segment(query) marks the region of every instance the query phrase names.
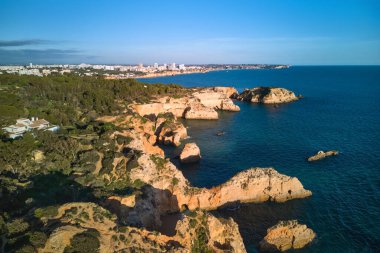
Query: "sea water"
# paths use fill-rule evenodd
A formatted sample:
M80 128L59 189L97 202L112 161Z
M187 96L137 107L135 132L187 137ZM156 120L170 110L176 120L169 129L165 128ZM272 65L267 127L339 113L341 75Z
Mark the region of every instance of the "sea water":
M266 229L282 220L296 219L313 229L317 234L317 239L309 246L296 252L380 252L380 66L295 66L288 69L270 70L229 70L140 80L149 83L175 83L188 87L211 86L232 86L240 90L260 86L284 87L304 96L301 100L276 107L269 105L260 105L243 102L236 102L241 108L241 112L219 112L220 119L216 121L189 120L184 122L191 137L187 142L196 142L201 151L202 159L199 164L187 166L178 165L187 179L195 186L209 187L223 183L238 172L253 167L273 167L281 173L298 178L306 188L313 192L312 197L279 203L247 204L233 210L226 209L215 211L215 215L227 218L231 217L237 222L248 252L259 252L258 243L266 235ZM306 159L320 150L338 150L340 155L313 162L307 162ZM226 132L221 136L215 135L219 131Z

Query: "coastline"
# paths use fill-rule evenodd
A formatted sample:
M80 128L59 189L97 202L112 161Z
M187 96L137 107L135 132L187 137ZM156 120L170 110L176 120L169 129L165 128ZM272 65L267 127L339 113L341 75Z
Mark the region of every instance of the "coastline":
M136 79L144 79L161 77L172 76L183 75L201 73L207 73L213 71L217 71L215 70L203 70L201 71L186 71L182 72L174 71L169 71L161 73L154 73L141 76L142 75L138 76L131 77L131 78Z

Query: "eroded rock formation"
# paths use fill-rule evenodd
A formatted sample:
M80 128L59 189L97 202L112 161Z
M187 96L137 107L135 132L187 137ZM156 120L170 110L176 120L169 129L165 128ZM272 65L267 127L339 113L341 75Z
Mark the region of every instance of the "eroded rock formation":
M197 162L201 159L200 150L198 146L194 143L186 143L181 153L179 158L182 163L190 163Z
M58 207L57 214L44 216L40 218L46 224L50 224L50 229L54 229L49 237L44 247L39 250L39 252L55 252L60 253L67 252L75 252L77 245L72 245L73 238L81 238L82 241L91 239L95 251L98 246L98 251L102 253L115 252L206 252L221 252L226 249L229 252L244 253L246 251L236 223L231 219L227 220L215 217L210 214L200 211L186 213L177 223L174 236L169 236L161 234L157 232L152 232L142 228L127 226L121 226L116 223L116 216L105 209L93 203L80 202L67 204Z
M256 168L247 170L239 173L223 184L209 189L192 187L188 181L178 169L169 161L165 160L162 156L158 155L147 154L144 150L140 150L141 152L138 162L140 166L131 169L129 175L132 180L140 180L148 184L157 189L170 191L169 196L163 196L162 192L158 192L158 194L164 204L166 211L174 211L182 209L185 206L191 210L198 208L209 210L214 209L232 202L260 202L269 201L282 202L296 198L302 198L310 196L311 192L304 189L300 181L296 178L280 174L272 168ZM126 146L131 149L137 149L142 147L137 139Z
M194 89L190 95L181 98L165 97L158 98L151 103L145 104L135 104L130 107L141 116L153 114L171 113L177 117L182 117L188 119L218 119L218 114L216 110L239 111L240 109L229 97L238 92L233 87L216 87L214 88L210 88Z
M309 161L315 161L323 159L329 156L335 156L339 154L339 152L335 150L330 150L332 151L325 151L327 152L321 151L319 151L316 155L312 156L307 159Z
M299 179L281 174L272 168L253 168L239 173L226 182L210 189L193 187L174 164L164 157L164 153L157 143L178 145L182 139L187 137L187 130L181 123L177 121L177 117L185 117L190 112L197 115L189 118L204 118L217 114L216 109L221 109L231 102L224 102L228 97L236 94L236 90L220 88L193 90L190 97L180 98L157 98L157 102L146 105L133 105L132 109L135 114L115 117L103 117L101 121L110 122L121 128L111 133L109 138L114 139L117 153L112 157L100 155L100 164L104 164L104 159L110 160L110 170L104 177L111 182L126 180L134 185L139 185L140 192L127 195L109 197L104 203L105 207L117 214L119 222L127 226L142 227L156 229L161 225L160 216L170 213L187 210L192 211L200 209L205 210L213 210L229 204L243 202L252 202L256 203L268 201L281 202L297 198L304 198L310 196L312 192L305 190ZM209 237L206 244L216 251L223 249L233 252L245 252L236 224L232 220L229 226L213 217L207 215L208 224L212 224L217 228L207 230ZM176 239L181 245L174 250L186 252L194 241L194 237L200 231L189 229L185 219L177 223L177 235L182 234L185 240ZM232 237L227 237L225 228ZM191 231L185 236L185 230ZM163 240L156 236L154 240ZM211 113L203 114L204 110Z
M312 229L309 228L305 225L299 224L295 219L290 221L281 221L277 224L267 230L267 234L264 239L260 243L260 247L262 251L270 252L285 251L291 249L297 249L302 248L308 244L313 241L316 236Z
M236 99L244 101L248 101L254 103L274 104L291 102L300 99L293 92L283 88L267 87L256 87L256 88L244 90L241 94L235 96Z

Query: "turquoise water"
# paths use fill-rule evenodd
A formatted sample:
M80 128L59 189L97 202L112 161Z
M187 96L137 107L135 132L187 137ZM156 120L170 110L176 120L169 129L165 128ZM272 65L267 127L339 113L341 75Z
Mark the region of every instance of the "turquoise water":
M287 88L298 94L302 94L305 98L296 102L282 105L277 107L238 102L241 112L221 112L219 121L185 121L191 138L187 141L196 142L200 148L203 159L198 165L180 168L193 185L208 187L222 183L239 171L252 167L272 167L287 175L298 177L305 187L313 192L313 196L306 199L294 200L281 204L276 203L250 204L242 206L237 210L219 210L214 213L224 217L232 217L238 224L248 252L258 252L257 247L267 228L284 219L297 219L311 227L319 236L312 245L296 252L380 252L380 67L294 67L283 70L245 70L223 71L141 80L148 82L177 83L188 87L199 86L233 86L239 90L250 87L261 86L275 86ZM336 149L340 151L341 155L312 163L309 163L304 159L320 150L329 150ZM226 131L225 135L219 137L214 134L219 130Z

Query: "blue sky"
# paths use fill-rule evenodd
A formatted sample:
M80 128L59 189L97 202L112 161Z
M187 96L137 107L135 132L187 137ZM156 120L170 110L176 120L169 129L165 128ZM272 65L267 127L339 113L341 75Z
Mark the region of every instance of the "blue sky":
M100 63L125 64L143 63L147 64L172 62L189 64L194 63L259 63L305 65L368 64L380 64L380 0L320 0L316 1L298 0L269 0L191 1L171 0L161 1L73 0L0 0L0 64L19 63Z

